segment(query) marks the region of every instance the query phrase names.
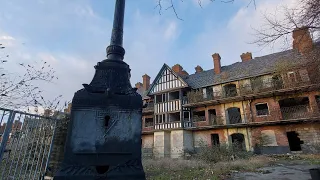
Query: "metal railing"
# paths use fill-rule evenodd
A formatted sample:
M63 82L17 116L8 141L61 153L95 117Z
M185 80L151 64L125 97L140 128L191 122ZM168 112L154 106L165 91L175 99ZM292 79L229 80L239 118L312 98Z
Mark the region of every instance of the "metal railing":
M43 179L47 168L52 147L52 143L55 131L57 120L47 117L6 109L0 108L1 120L1 126L3 130L3 133L1 137L0 156L0 179L31 179Z
M182 127L186 128L191 127L193 126L192 122L182 122L184 123L178 122L171 122L167 123L155 124L154 129L158 130L163 129L175 129L184 128Z
M194 103L207 101L214 100L219 100L224 98L228 98L246 95L248 95L266 92L271 92L277 90L283 90L292 88L296 88L308 85L315 85L319 84L314 82L308 81L309 82L301 81L297 81L291 82L287 81L285 82L281 79L277 79L279 80L271 80L266 82L258 81L253 81L252 80L250 84L243 84L238 87L222 87L221 90L216 90L212 92L208 92L204 95L203 91L201 90L196 90L188 92L186 102L189 103Z

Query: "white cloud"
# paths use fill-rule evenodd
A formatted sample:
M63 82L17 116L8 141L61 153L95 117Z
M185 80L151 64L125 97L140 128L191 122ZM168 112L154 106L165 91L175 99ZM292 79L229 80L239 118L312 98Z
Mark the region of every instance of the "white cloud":
M108 18L99 16L99 13L94 11L88 0L83 0L66 2L61 0L51 1L38 0L37 4L31 3L24 8L19 4L6 5L10 11L0 16L0 27L6 27L10 25L11 29L0 29L0 38L6 36L6 42L10 41L17 45L6 50L15 62L30 62L41 59L50 63L57 73L59 79L52 84L44 85L46 97L50 98L62 94L65 100L71 100L75 92L81 88L83 83L90 83L94 75L94 65L105 58L105 47L109 44L113 11ZM193 37L191 42L177 49L177 41L183 31L187 33L188 29L181 29L181 25L174 15L169 18L164 18L156 13L152 15L138 10L130 18L130 22L126 21L124 32L124 46L126 50L125 60L130 66L132 74L131 83L135 83L142 80L142 75L146 73L154 78L164 63L171 65L179 62L190 73L194 73L194 67L199 64L205 69L213 68L211 54L217 52L221 54L223 66L240 60L240 54L251 50L254 56L268 54L271 50L258 51L256 45L246 44L253 38L248 32L252 31L251 26L261 26L261 11L266 10L271 13L281 2L274 0L263 0L257 2L257 10L245 7L238 10L234 17L230 19L225 27L218 28L210 15L201 19L205 24L201 32ZM211 2L208 0L202 0L202 7L206 6ZM181 3L177 5L184 7L187 3ZM192 1L198 6L197 0ZM292 1L284 0L284 3ZM26 41L26 45L21 44Z
M0 37L1 42L3 40L15 40L12 36L8 36L5 35L1 36Z
M205 69L213 69L213 63L211 55L214 53L219 53L222 59L221 60L222 65L229 65L233 63L241 61L240 54L247 52L252 52L254 57L261 56L280 51L282 47L281 40L273 46L275 47L267 47L263 49L255 44L249 44L256 38L253 34L253 28L259 28L264 24L263 13L271 13L278 12L277 17L284 17L283 12L277 10L286 5L288 5L293 8L298 0L285 0L281 1L275 0L262 0L257 2L257 9L247 7L247 2L240 8L234 16L230 19L225 27L217 28L217 22L211 21L210 17L204 19L206 22L202 32L197 35L194 42L178 52L176 59L189 61L189 63L182 62L183 67L190 73L194 73L194 67L197 65L201 65Z

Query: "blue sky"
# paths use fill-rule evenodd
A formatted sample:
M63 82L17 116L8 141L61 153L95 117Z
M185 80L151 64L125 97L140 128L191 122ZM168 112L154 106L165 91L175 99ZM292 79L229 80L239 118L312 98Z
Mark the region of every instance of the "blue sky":
M171 66L179 62L189 74L194 73L194 67L200 65L204 70L213 69L213 64L211 55L218 52L222 58L222 65L228 65L240 61L240 55L244 52L252 52L254 57L265 55L280 50L280 45L276 44L274 48L266 48L262 50L257 45L247 44L254 39L252 27L257 28L263 25L262 12L272 13L283 4L294 4L297 0L257 0L257 10L253 5L247 6L250 0L237 0L233 3L224 3L216 0L212 3L208 0L202 2L203 8L198 7L197 0L174 1L177 12L182 21L176 18L172 9L165 10L166 5L164 0L163 9L160 16L156 4L156 0L127 0L126 7L124 37L124 46L126 50L125 61L130 65L132 74L131 81L133 85L137 82L142 80L142 75L146 73L150 75L152 81L164 62ZM90 83L94 73L94 65L105 58L105 49L109 43L115 0L0 0L0 43L7 45L6 52L11 55L10 63L25 62L33 62L39 60L48 61L55 69L60 79L44 86L46 97L49 98L62 94L65 100L71 100L75 91L82 88L81 83ZM12 71L20 72L11 64ZM284 15L279 13L279 17Z

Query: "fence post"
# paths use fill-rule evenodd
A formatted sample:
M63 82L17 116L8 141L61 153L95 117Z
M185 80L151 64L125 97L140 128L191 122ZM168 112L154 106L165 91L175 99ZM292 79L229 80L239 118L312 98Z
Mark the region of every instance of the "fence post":
M0 150L0 162L2 161L3 155L4 152L8 141L9 137L12 127L13 122L15 117L16 112L12 110L11 109L8 120L3 136L1 143Z

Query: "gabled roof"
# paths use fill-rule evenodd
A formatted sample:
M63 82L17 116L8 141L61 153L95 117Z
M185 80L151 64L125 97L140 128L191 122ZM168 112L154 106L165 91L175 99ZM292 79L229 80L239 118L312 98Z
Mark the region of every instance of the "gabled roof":
M175 72L165 63L164 64L153 81L148 90L146 91L145 96L149 95L151 90L153 89L157 82L158 82L159 78L161 78L163 72L167 69L173 74L182 82L187 86L189 86L187 82L185 80L185 78L184 78Z

